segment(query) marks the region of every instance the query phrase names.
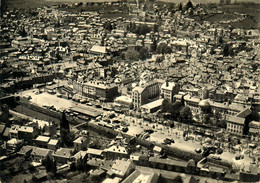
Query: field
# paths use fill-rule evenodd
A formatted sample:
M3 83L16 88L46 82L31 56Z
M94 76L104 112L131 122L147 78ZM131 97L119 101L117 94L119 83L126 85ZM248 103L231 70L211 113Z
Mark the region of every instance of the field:
M243 4L245 5L240 4L242 5L228 5L224 6L223 10L226 12L233 13L238 12L236 13L247 14L250 16L252 16L252 17L259 25L260 21L260 4L251 5Z
M2 0L4 5L7 5L7 7L12 8L34 8L45 5L59 4L68 3L76 3L83 2L81 3L96 2L115 2L119 0Z
M203 18L203 20L214 22L225 21L234 19L239 17L238 15L234 15L234 13L245 14L249 15L249 17L246 17L244 20L236 22L233 22L229 24L235 28L247 28L245 29L252 28L260 28L260 4L256 4L252 5L248 4L241 4L237 5L227 5L223 6L221 10L225 13L223 14L221 14L209 15Z

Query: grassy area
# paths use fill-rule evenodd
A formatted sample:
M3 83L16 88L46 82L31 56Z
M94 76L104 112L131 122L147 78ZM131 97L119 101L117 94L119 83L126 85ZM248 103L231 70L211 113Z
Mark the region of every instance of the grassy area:
M41 1L35 0L6 0L2 3L5 5L7 5L8 8L19 8L23 9L28 8L36 8L41 6L48 5L56 4L58 3L54 3L50 1L44 1L46 0Z
M259 25L257 26L258 25L256 24L260 24L260 4L241 4L237 5L227 5L223 7L223 11L226 12L231 13L235 13L235 12L243 14L248 14L250 17L246 19L246 21L241 23L241 24L245 24L245 28L247 26L253 26L254 24L255 28L258 28L260 28Z
M230 20L234 19L239 17L239 15L235 15L234 13L244 14L248 14L250 16L241 21L231 23L229 24L235 28L247 28L245 29L252 28L260 28L259 26L260 24L260 4L242 4L236 5L232 4L234 5L227 5L223 6L221 10L225 13L224 14L220 14L208 15L204 17L203 16L203 20L212 22L216 22Z
M2 0L4 1L3 4L7 5L8 8L22 8L20 9L29 8L36 8L40 6L47 5L59 4L68 3L78 3L83 2L81 3L98 2L116 2L119 0Z

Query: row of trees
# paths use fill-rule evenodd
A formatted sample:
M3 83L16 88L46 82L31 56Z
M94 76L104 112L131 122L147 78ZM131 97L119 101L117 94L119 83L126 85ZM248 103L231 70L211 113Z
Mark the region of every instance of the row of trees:
M149 48L145 46L144 47L140 47L136 49L129 49L121 54L121 58L127 60L131 60L135 61L140 59L143 60L149 58L151 52L155 51L158 54L168 54L172 53L172 50L170 46L169 46L165 43L159 44L158 47L155 40L154 43L150 51Z
M125 53L124 51L121 55L121 58L126 59L124 60L135 61L140 59L143 60L147 58L149 58L150 54L149 53L149 49L145 46L143 47L138 48L140 49L136 48L138 49L128 49Z
M136 33L138 35L145 35L151 31L151 28L150 28L145 24L136 25L135 23L131 22L130 23L127 27L127 31L134 33Z
M189 124L193 122L194 122L192 114L190 109L188 106L184 106L182 103L177 101L173 103L166 99L162 102L161 111L163 113L168 115L165 115L171 118L171 119L179 121L185 123ZM200 116L198 114L193 117L200 121L204 124L206 124L216 126L222 128L226 128L226 123L225 119L223 119L221 114L219 113L221 112L211 113L209 112Z

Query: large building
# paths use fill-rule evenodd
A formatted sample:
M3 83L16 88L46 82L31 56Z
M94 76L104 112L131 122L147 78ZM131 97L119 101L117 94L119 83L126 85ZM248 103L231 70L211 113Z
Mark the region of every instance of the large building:
M143 105L148 103L154 100L154 99L159 97L159 85L158 81L150 81L145 84L143 84L134 88L132 92L132 97L134 109L135 107L136 109Z
M104 101L108 101L113 99L113 98L117 96L118 92L118 88L116 84L112 83L113 84L108 84L101 81L90 81L86 83L82 83L75 81L73 83L73 90L85 96L92 98L97 99L97 98Z
M166 81L161 87L161 94L162 98L167 99L171 102L173 102L173 96L179 92L179 87L176 83L172 82L170 82Z

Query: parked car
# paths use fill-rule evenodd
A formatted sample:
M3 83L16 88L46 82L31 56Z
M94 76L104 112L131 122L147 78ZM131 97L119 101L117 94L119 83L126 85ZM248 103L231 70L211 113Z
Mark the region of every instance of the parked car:
M237 160L244 159L244 155L238 155L234 158Z
M122 128L123 133L124 132L127 132L129 129L126 127Z
M203 157L207 157L210 153L210 149L206 149L202 154Z
M173 138L165 138L168 140L172 143L176 143L175 142Z
M196 153L201 153L201 151L202 153L201 148L198 148L196 149L195 150Z
M171 141L170 140L166 138L165 140L164 138L164 143L170 145L171 143Z
M212 159L217 160L221 160L221 158L217 156L212 156Z
M217 154L222 154L223 152L224 151L220 148L219 148L216 150Z

